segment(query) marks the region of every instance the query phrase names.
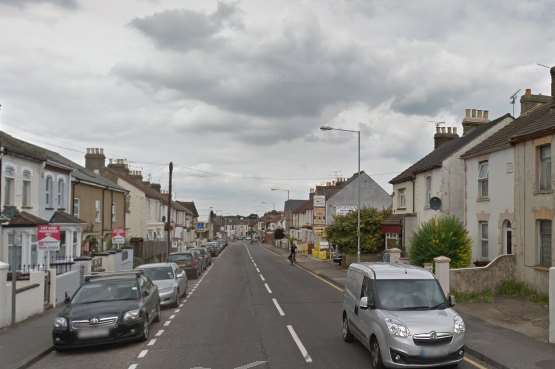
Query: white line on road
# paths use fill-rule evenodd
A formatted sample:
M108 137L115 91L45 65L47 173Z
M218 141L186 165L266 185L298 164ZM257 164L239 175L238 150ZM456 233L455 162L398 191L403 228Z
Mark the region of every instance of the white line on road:
M312 362L312 358L311 358L303 344L291 325L287 325L287 328L302 355L304 359L307 363L311 363Z
M266 361L258 361L256 362L255 362L248 364L235 368L236 369L248 369L253 368L257 366L259 366L266 363Z
M260 270L257 266L256 269L257 273L260 273Z
M276 298L273 298L272 300L278 312L281 316L285 316L285 314L283 310L279 304Z
M132 364L127 368L130 369L136 369L138 366L138 364L134 364L136 363Z
M180 309L176 309L175 308L174 313L179 313L180 311Z
M267 283L263 284L265 285L265 287L270 295L271 293L272 295L272 291Z
M169 320L163 323L165 324L162 324L166 327L170 325L171 321Z
M167 319L171 320L174 319L176 315L174 314L172 315Z
M151 339L147 345L148 346L152 346L156 343L157 339L156 338L152 338L154 339Z
M165 332L163 331L165 330L162 329L158 330L155 336L158 337L159 337Z
M146 349L144 350L142 350L137 357L138 358L140 359L145 357L148 353L148 350Z
M265 281L265 279L263 275L261 274L260 273L260 277L262 281Z
M184 304L185 303L182 303L178 306L181 308L183 308ZM186 299L183 301L185 302L188 300Z

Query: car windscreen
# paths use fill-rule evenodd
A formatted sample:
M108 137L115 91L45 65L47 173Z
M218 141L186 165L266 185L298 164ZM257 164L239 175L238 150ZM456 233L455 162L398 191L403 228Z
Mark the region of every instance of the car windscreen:
M176 262L191 261L193 257L192 254L188 253L184 253L186 254L179 254L169 255L168 260L168 262Z
M381 280L377 279L375 283L377 306L382 309L389 310L416 310L437 309L446 308L448 304L439 284L435 279L415 280L402 279L388 280Z
M138 289L136 280L132 279L117 279L111 280L92 281L85 284L78 290L72 300L72 304L87 304L97 302L101 302L125 300L137 300L139 297Z
M173 271L174 270L170 267L149 267L151 268L146 268L140 269L143 271L144 275L148 276L152 281L162 280L175 279Z

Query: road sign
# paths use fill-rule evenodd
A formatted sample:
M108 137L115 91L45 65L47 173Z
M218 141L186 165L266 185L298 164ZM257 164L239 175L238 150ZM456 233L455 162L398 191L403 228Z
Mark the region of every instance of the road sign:
M121 229L116 229L112 230L112 244L124 244L126 235L125 229L119 228Z
M38 248L44 250L59 250L60 246L61 237L60 226L54 225L38 225L37 228L37 237Z
M326 197L323 195L314 195L313 198L313 207L325 207L326 205Z
M196 226L196 230L199 231L204 231L204 223L197 223Z

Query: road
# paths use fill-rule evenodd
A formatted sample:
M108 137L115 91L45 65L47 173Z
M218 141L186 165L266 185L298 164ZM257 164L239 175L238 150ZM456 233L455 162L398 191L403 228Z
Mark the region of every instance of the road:
M192 281L189 296L178 309L163 310L161 322L154 326L150 341L113 347L88 349L61 353L52 352L33 365L32 369L179 369L208 368L215 369L282 368L368 369L369 365L369 353L358 343L348 344L342 341L340 334L342 293L337 289L299 268L289 265L288 261L257 245L235 242L225 249L199 281ZM458 367L462 369L483 369L488 367L474 359L470 358Z

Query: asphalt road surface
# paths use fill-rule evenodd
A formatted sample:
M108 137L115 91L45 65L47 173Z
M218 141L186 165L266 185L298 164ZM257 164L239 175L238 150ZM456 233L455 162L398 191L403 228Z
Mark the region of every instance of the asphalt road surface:
M341 315L342 293L334 287L299 268L289 265L288 261L259 246L235 241L219 257L215 258L213 266L197 281L190 281L190 292L179 308L163 310L161 321L152 327L151 339L146 342L49 354L33 365L33 369L219 369L268 369L314 368L331 369L369 369L369 354L359 343L347 344L341 340ZM483 369L488 367L469 356L458 368L465 369Z

